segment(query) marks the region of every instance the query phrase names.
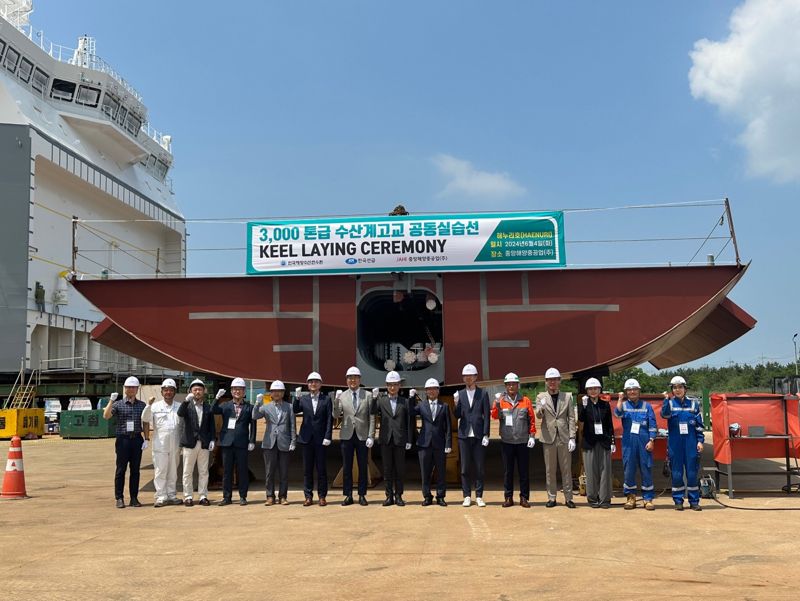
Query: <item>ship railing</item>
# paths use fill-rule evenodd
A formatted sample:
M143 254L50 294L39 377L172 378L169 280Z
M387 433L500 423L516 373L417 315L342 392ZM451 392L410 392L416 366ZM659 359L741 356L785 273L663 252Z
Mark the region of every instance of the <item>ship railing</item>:
M55 43L46 38L42 30L37 30L28 24L17 26L17 29L54 59L60 62L80 66L107 74L111 77L140 102L143 102L142 95L129 83L107 62L97 55L84 53L76 53L76 49ZM82 58L78 61L74 60L77 55Z

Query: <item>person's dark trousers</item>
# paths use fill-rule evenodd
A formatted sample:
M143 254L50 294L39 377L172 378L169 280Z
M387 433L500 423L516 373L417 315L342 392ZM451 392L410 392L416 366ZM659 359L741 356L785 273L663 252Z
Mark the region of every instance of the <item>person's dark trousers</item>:
M504 489L505 497L509 498L513 497L514 487L514 472L515 462L519 473L520 497L528 499L530 494L529 473L529 463L530 451L525 443L515 444L502 443L501 448L504 465Z
M309 499L313 498L314 478L314 472L316 468L318 496L323 499L327 496L328 488L327 468L325 454L325 448L323 445L310 442L302 445L303 449L304 479L304 496Z
M136 499L138 498L143 438L139 433L133 436L121 435L117 436L115 443L116 459L115 482L115 499L124 499L124 485L126 469L130 469L129 482L129 494L131 499Z
M405 450L404 446L400 445L381 445L381 451L383 471L385 482L385 490L387 498L392 498L395 494L401 496L404 494Z
M230 500L232 496L232 484L234 465L237 471L238 487L239 497L245 499L247 496L249 485L249 473L247 463L248 453L247 448L231 447L222 447L223 468L224 472L223 477L223 497Z
M482 497L484 490L484 468L485 448L481 444L481 439L474 437L463 439L459 439L459 444L461 463L461 479L463 496L468 498L471 494L471 487L473 480L477 497ZM474 471L474 479L471 478L471 471Z
M341 447L343 459L343 495L346 497L351 497L353 488L353 456L355 451L356 459L358 463L359 476L358 483L358 496L366 496L367 492L368 474L368 466L367 462L368 452L366 445L366 441L360 441L354 431L350 440L341 440Z
M437 449L430 447L418 450L421 470L422 486L422 494L425 499L432 498L431 487L431 481L433 468L435 467L437 472L437 498L444 498L446 494L446 457L444 449Z
M288 469L290 453L279 450L277 444L271 449L262 449L264 459L266 478L266 497L275 497L275 487L274 483L276 471L277 471L279 483L279 498L286 498L288 493Z

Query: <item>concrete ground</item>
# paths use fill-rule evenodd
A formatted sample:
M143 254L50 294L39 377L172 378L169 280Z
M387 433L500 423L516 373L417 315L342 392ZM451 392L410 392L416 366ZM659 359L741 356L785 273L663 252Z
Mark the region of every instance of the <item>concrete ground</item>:
M340 490L331 490L328 507L302 507L301 457L292 457L290 507L264 507L263 481L252 484L249 506L152 508L152 460L149 449L143 457L141 508L115 509L113 496L114 440L64 440L52 438L23 442L28 500L0 502L0 599L9 600L293 599L334 601L342 599L464 600L595 599L796 599L798 576L798 513L786 511L738 511L704 500L704 512L674 512L668 493L657 498L657 511L622 511L620 492L610 510L591 509L577 496L578 509L545 508L540 448L534 449L532 509L499 507L503 497L497 446L491 446L486 508L461 508L458 486L450 486L447 508L421 506L418 472L410 455L407 508L381 507L382 484L369 491L370 507L339 507ZM800 508L800 495L745 493L745 487L781 487L781 478L741 479L736 483L742 497L729 504L758 509ZM1 441L0 457L6 457L9 441ZM338 452L331 451L331 467L338 467ZM221 499L220 491L211 491L212 500Z

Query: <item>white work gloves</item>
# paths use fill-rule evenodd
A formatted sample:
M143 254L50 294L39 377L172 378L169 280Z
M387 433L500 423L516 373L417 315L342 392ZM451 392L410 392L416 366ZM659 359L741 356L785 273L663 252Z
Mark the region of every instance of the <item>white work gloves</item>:
M412 388L409 392L409 397L412 399L416 397L417 396L417 392L416 389Z
M405 449L406 451L410 450L412 446L411 443L406 443L405 445Z
M209 449L208 447L209 452L213 451L215 447L215 441L210 441L209 444Z
M322 445L324 446L328 446L331 444L331 440L329 439L325 439L322 441Z
M374 441L372 438L368 437L366 440L365 444L367 448L372 448Z
M338 400L341 396L343 393L343 391L341 390L336 390L335 395L335 399Z
M153 403L156 399L156 397L152 396L150 398L149 396L147 403L148 405L152 405Z
M570 453L575 451L576 447L576 443L574 439L570 439L568 445L568 450Z
M118 393L117 392L113 392L110 396L110 402L112 403L116 401L119 397Z
M185 398L185 402L190 402L194 400L194 395L191 393L189 393Z
M616 452L616 445L612 444L610 448L611 448L611 452L612 454Z
M527 448L533 448L535 445L535 437L531 436L530 436L528 441L527 444Z
M582 404L584 408L587 407L588 403L588 396L584 395L582 398Z
M263 394L258 394L256 398L257 403L258 405L262 405L264 396Z
M484 447L488 446L489 442L489 438L488 436L484 436L482 439L481 443Z
M247 448L249 452L250 451L253 451L255 447L255 444L253 443L249 443Z
M142 444L141 450L143 451L147 449L149 445L149 441L148 440L144 440Z
M289 450L290 452L295 450L296 446L295 443L290 443L289 448Z
M444 449L445 453L448 454L450 453L452 449L448 447Z
M372 394L373 398L377 398L380 392L379 388L376 387L372 389Z
M225 389L219 389L217 393L216 392L215 400L219 400L221 397L225 395L226 391Z
M302 387L297 387L295 390L295 394L298 399L302 392Z

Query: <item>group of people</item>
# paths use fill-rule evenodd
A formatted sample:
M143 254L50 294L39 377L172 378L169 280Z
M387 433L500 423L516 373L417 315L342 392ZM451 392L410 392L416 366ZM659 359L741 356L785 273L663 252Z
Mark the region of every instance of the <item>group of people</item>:
M287 504L289 455L301 445L304 471L304 506L313 506L315 488L319 506L328 505L327 447L331 444L334 419L339 419L344 506L354 504L353 460L358 469L357 504L367 506L369 448L380 444L385 486L384 506L404 506L405 454L416 444L422 481L423 506L446 506L446 457L452 450L452 435L456 431L460 454L463 507L475 504L484 508L485 453L489 443L490 419L498 420L504 471L504 508L514 505L514 476L517 471L520 506L530 507L529 462L539 423L546 472L547 508L556 506L559 472L566 507L573 508L572 453L576 450L577 422L583 423L582 447L588 503L595 508L610 508L612 490L611 455L617 450L611 411L622 420L625 509L636 508L638 473L645 510L653 510L652 451L657 432L653 407L641 400L638 381L628 379L614 406L601 398L601 382L591 377L585 384L586 393L576 405L572 393L561 391L561 374L553 367L545 373L546 391L538 394L534 402L520 393L520 378L511 372L504 377L504 391L492 397L477 385L477 367L468 363L462 370L464 387L456 393L453 414L458 423L452 428L450 406L439 399L439 381L428 379L421 399L413 388L408 396L400 395L401 377L395 370L386 373L386 391L362 389L360 369L351 366L346 373L347 389L331 395L322 393L322 377L316 371L308 374L306 395L299 388L293 402L288 399L285 385L279 379L270 384L271 403L264 404L260 394L254 406L245 402L246 382L235 377L230 386L231 401L223 401L226 390L217 391L213 404L206 403L206 386L199 378L191 382L185 401L176 402L177 385L170 377L161 384L162 401L151 397L146 403L138 399L139 381L133 376L125 381L123 399L114 393L104 411L104 418L116 417L116 458L115 489L116 507L124 508L124 480L129 471L129 505L138 507L140 456L152 441L156 507L194 504L194 475L197 470L199 505L208 505L209 454L219 445L223 464L223 505L232 504L234 469L240 505L246 505L249 488L248 454L255 449L257 420L266 422L261 448L266 472L266 505ZM705 437L700 402L686 395L686 381L677 375L665 395L660 414L668 420L669 454L672 472L672 495L676 510L682 510L686 495L691 509L699 510L698 467ZM183 499L177 499L178 459L183 458ZM217 437L215 418L221 416L221 427ZM421 427L414 441L418 416ZM298 433L295 417L302 416Z

